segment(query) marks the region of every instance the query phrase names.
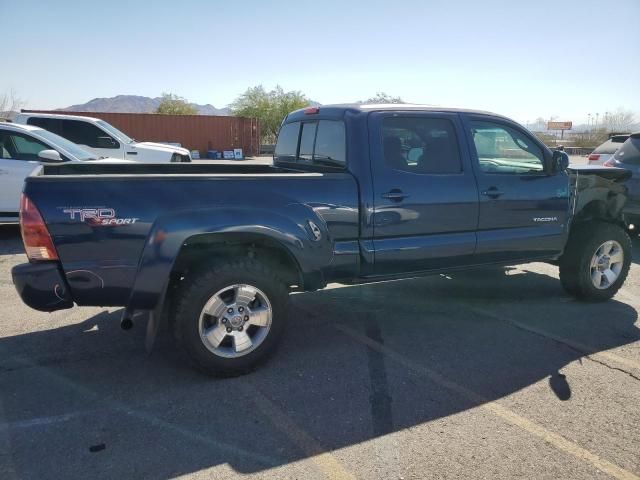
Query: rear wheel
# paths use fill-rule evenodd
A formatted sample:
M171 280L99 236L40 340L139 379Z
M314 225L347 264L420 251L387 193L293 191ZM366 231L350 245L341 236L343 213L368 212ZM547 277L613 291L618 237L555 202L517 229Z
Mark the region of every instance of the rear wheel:
M613 297L625 281L630 266L632 245L629 236L621 227L611 224L598 222L578 225L571 234L564 254L560 261L560 276L561 282L566 291L580 299L590 301L603 301Z
M187 280L178 303L174 325L174 332L178 341L196 366L205 373L217 376L230 376L245 373L264 361L274 350L284 330L288 292L283 281L256 260L247 259L240 261L220 264L207 271Z

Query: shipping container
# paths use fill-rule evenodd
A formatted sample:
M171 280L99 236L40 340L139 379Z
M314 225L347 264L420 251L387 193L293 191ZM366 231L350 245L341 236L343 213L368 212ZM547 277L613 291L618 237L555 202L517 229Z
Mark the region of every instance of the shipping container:
M260 140L260 128L258 120L253 118L226 116L192 115L175 115L143 113L83 112L36 110L23 110L24 113L45 113L74 115L98 118L106 121L138 141L166 142L177 143L190 150L199 150L202 158L206 158L208 150L224 151L241 148L245 156L254 156L259 154Z

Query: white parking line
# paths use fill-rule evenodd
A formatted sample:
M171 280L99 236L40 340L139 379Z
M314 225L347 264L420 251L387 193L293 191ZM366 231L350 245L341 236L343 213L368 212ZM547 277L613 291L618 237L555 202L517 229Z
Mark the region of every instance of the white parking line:
M611 476L621 480L640 480L639 476L612 463L587 450L575 443L508 409L495 401L491 401L479 394L445 377L439 373L429 368L415 362L385 345L373 340L348 326L342 324L335 327L357 341L385 355L394 361L437 384L475 403L511 424L516 426L537 437L559 450L572 455Z
M272 401L256 388L254 386L242 385L261 413L267 417L275 427L286 435L297 447L301 449L323 474L328 478L334 480L355 480L355 476L345 468L341 462L308 433L296 424L292 418Z

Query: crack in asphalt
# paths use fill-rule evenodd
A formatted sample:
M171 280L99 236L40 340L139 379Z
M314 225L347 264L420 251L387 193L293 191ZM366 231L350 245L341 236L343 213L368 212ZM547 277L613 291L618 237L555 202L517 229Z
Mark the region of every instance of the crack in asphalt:
M611 365L601 360L591 357L599 352L589 352L561 340L527 328L513 321L498 316L490 315L485 312L473 309L474 312L492 318L502 321L514 327L519 330L550 340L567 348L574 352L584 355L584 358L613 370L615 370L626 374L635 380L640 382L640 377L633 373L622 368Z

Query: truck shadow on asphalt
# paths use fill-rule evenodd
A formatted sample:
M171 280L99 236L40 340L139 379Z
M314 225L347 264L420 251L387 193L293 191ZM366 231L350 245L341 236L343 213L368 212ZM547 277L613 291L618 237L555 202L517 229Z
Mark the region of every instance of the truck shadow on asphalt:
M174 348L167 332L161 332L151 356L143 351L144 325L137 325L130 333L119 330L119 311L99 313L82 321L82 309L55 313L52 319L66 326L0 339L0 469L22 478L82 478L168 478L228 463L236 472L256 472L308 458L472 409L537 384L533 395L552 410L572 398L572 376L562 369L578 359L582 364L574 368L606 368L588 359L587 354L611 349L640 340L635 308L615 300L600 304L580 304L564 294L556 278L521 268L497 269L356 287L337 288L292 296L288 331L277 354L263 368L243 377L212 380L189 369L181 353ZM440 423L431 433L446 436L447 425ZM591 389L608 388L594 379Z

